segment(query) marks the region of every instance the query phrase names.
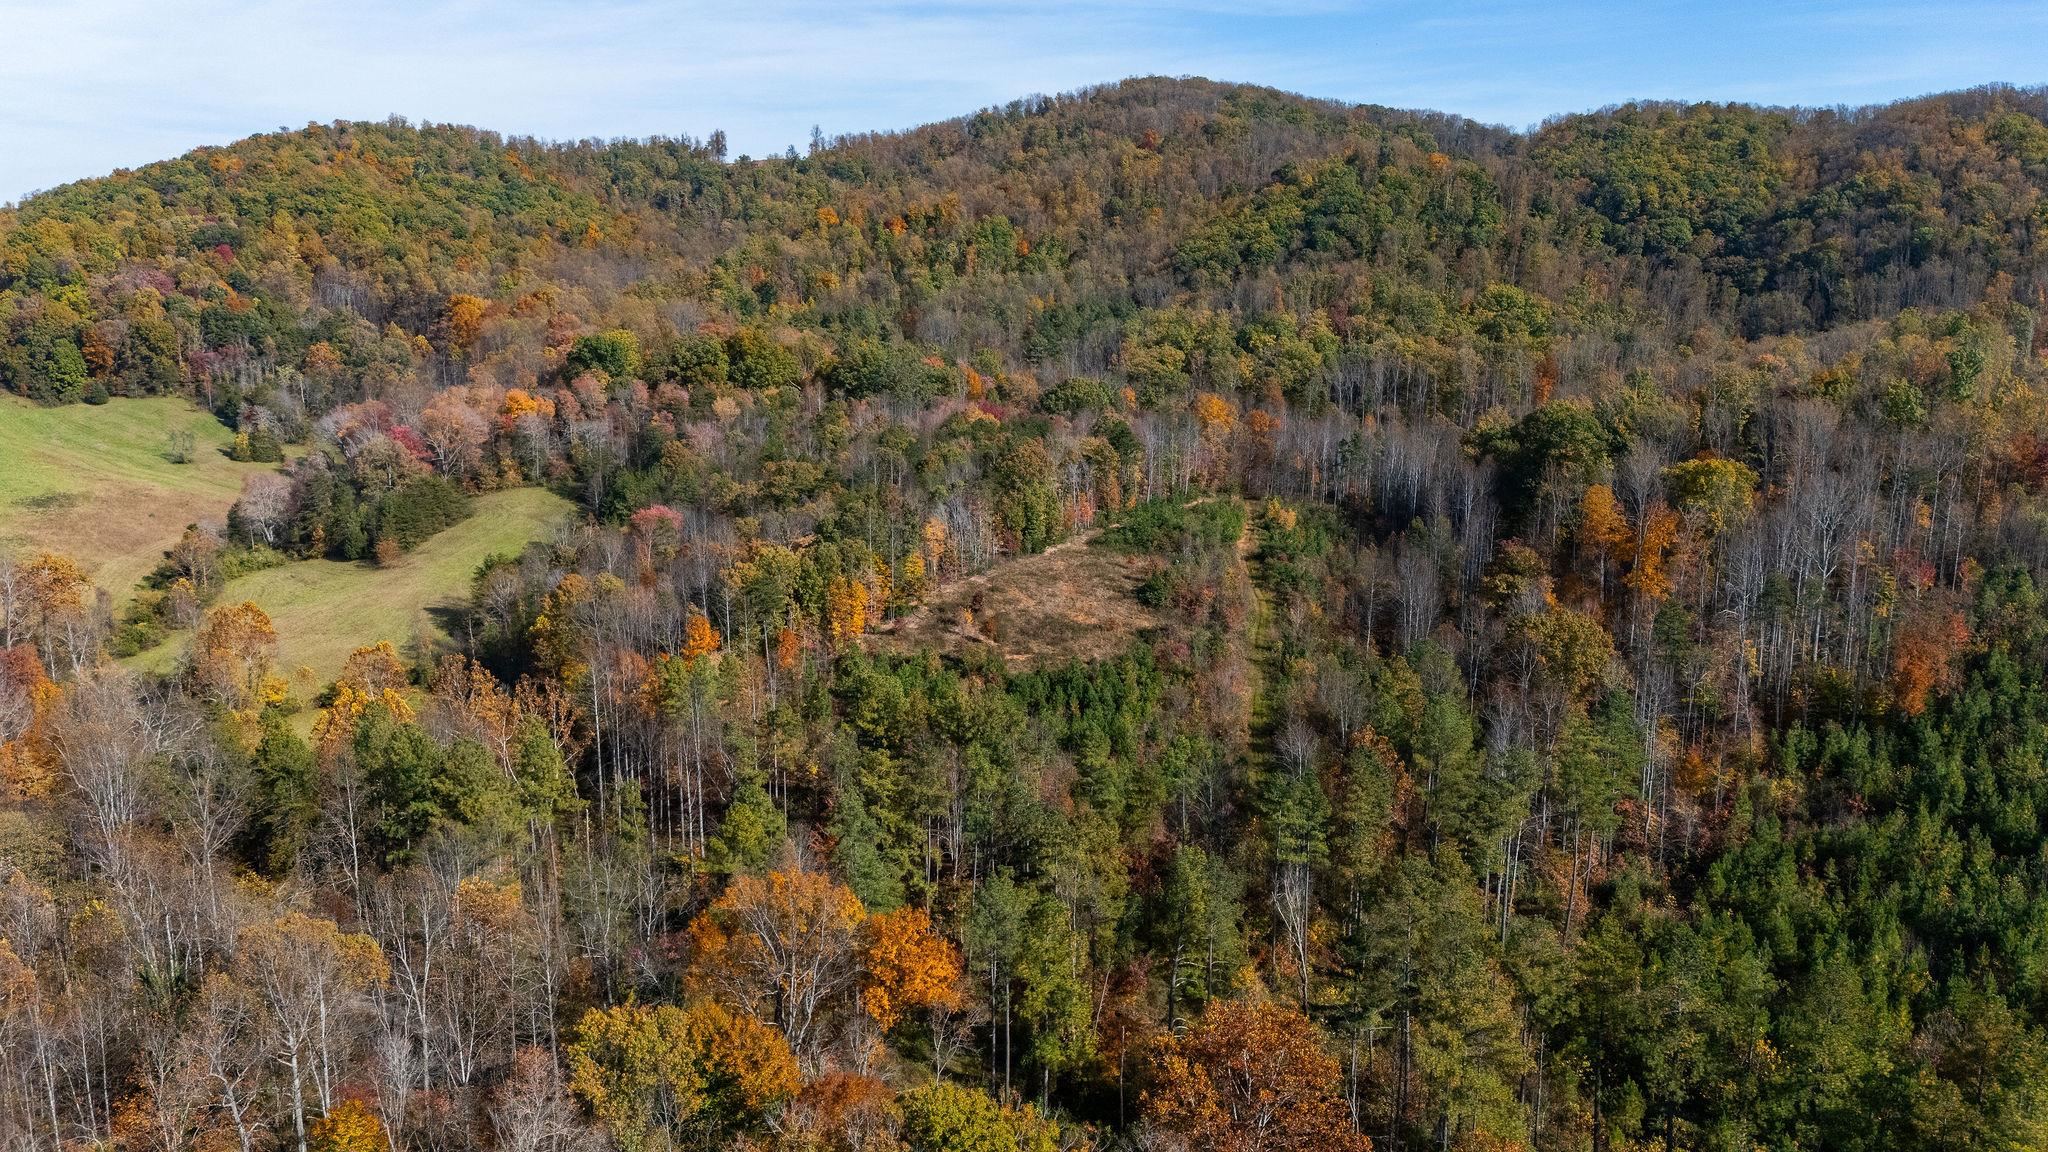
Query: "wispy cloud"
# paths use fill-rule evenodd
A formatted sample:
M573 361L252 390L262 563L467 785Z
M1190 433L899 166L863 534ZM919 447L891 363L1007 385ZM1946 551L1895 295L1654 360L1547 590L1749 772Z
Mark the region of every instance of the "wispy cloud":
M757 0L742 4L673 0L357 0L348 4L292 0L0 0L0 198L281 126L398 114L557 138L727 132L735 150L763 154L803 140L814 123L829 133L908 126L1021 96L1150 73L1249 80L1340 99L1435 107L1510 125L1635 97L1688 97L1819 104L1871 101L1996 80L2048 80L2039 45L2048 29L2048 6L2004 2L1858 4L1748 0L1716 5L1654 1L1585 3L1296 0L921 0Z

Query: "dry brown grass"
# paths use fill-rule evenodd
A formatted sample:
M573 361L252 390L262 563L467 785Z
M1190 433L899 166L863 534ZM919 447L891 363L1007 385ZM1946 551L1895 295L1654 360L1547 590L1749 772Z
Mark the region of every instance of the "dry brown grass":
M118 601L126 599L193 521L223 521L247 475L273 470L273 465L234 462L224 454L233 435L206 411L181 398L116 399L107 404L42 408L12 396L0 396L0 547L23 555L49 549L79 559L97 583ZM175 463L170 456L168 435L175 430L192 433L195 449L189 463Z
M921 611L896 621L869 637L869 646L880 651L905 652L928 648L954 656L975 648L993 647L1011 668L1023 670L1076 659L1086 661L1111 658L1123 652L1140 632L1161 625L1161 618L1136 600L1133 593L1148 575L1148 560L1092 547L1093 532L1040 553L1003 562L987 572L956 581L937 592Z

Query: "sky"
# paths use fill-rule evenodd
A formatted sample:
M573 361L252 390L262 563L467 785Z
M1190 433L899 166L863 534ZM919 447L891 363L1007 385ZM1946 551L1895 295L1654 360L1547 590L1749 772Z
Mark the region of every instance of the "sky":
M2048 84L2048 3L1980 0L1850 3L1807 0L1571 3L1566 0L1106 0L881 0L506 0L0 0L0 199L306 122L402 116L553 139L727 133L731 153L761 155L805 144L814 125L828 134L911 127L1027 96L1153 73L1254 82L1325 98L1454 112L1513 127L1633 99L1707 99L1807 105L1865 104L1994 82Z

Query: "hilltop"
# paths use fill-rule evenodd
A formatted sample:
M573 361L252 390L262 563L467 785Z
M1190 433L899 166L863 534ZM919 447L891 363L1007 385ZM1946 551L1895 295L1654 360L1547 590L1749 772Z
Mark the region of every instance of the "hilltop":
M2048 399L2048 91L1995 86L1858 110L1641 103L1558 117L1529 132L1202 80L1138 79L767 158L729 157L715 138L550 143L406 122L312 124L53 190L0 217L0 449L57 441L50 465L0 464L0 531L37 516L34 547L93 551L102 526L147 501L196 516L116 619L71 564L0 549L0 1110L43 1146L306 1147L849 1150L1264 1147L1494 1150L2040 1147L2048 1119ZM228 455L160 467L143 426L161 418ZM160 540L155 526L100 559L110 572Z
M455 126L346 122L263 136L41 194L0 218L0 384L42 401L203 388L216 406L289 370L300 380L287 406L316 412L362 388L393 396L479 376L511 387L556 367L579 332L631 331L659 376L671 344L707 323L756 322L822 336L798 351L812 363L859 340L906 341L1079 374L1108 372L1129 320L1159 304L1227 305L1259 277L1325 268L1333 317L1455 348L1443 323L1470 318L1479 290L1500 281L1582 312L1596 283L1652 342L1683 337L1701 323L1752 338L1962 304L2004 272L2020 299L2034 291L2032 215L2048 146L2040 91L1986 89L1849 112L1639 104L1556 119L1526 136L1445 115L1337 105L1253 87L1149 78L1018 103L906 132L842 138L800 158L726 159L720 143L683 139L549 144ZM1378 269L1371 300L1346 289Z

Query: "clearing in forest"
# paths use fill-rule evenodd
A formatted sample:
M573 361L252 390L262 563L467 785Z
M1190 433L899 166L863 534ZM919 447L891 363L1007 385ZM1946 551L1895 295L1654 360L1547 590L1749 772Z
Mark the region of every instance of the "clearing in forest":
M480 495L469 518L440 532L388 567L323 559L297 561L234 579L224 586L216 605L253 601L269 615L279 636L279 664L300 692L331 682L353 649L387 639L402 648L419 638L438 645L450 641L442 622L466 604L475 570L493 554L514 555L572 514L572 503L543 489L523 488ZM190 635L181 634L130 661L136 667L165 672L179 664Z
M1161 617L1134 597L1155 564L1150 559L1092 546L1099 533L1091 532L1034 554L1002 562L986 572L954 581L931 596L926 606L869 637L874 649L902 653L928 647L955 656L974 648L989 647L1000 653L1009 668L1023 670L1075 660L1090 661L1116 657L1141 632L1161 625Z
M193 522L224 519L248 474L271 470L275 465L236 462L225 455L234 435L207 412L181 397L116 398L103 405L38 406L17 397L0 395L0 547L24 556L42 551L62 552L81 562L101 588L123 601ZM191 436L189 463L173 459L172 434Z

